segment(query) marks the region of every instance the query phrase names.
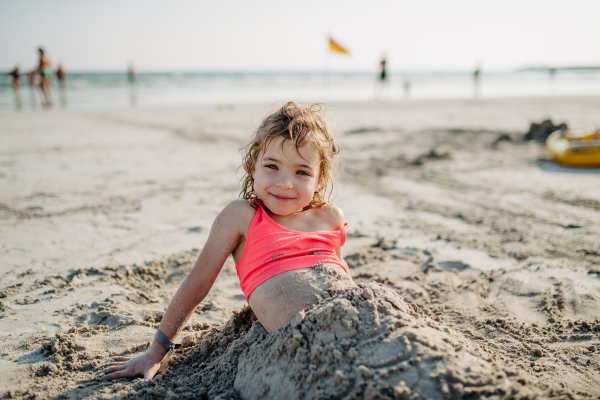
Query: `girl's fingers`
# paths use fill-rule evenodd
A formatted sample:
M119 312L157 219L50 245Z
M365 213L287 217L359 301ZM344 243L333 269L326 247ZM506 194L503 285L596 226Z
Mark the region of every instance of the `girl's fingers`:
M103 364L95 369L99 371L113 366L123 365L126 363L124 362L109 362L111 363Z
M125 370L127 367L124 365L118 365L107 369L104 371L101 372L105 375L111 374L112 372Z
M104 381L107 380L117 379L116 378L128 377L132 376L132 374L126 370L121 370L123 371L118 371L105 376L100 379Z
M96 370L100 370L109 367L117 365L121 365L126 362L132 359L131 357L115 357L112 359L107 363L96 367Z

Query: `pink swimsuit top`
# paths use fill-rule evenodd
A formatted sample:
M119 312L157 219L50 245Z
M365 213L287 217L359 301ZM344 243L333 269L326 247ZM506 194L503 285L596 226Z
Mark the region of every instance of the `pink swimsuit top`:
M248 230L244 252L236 267L242 290L248 302L252 292L262 283L275 276L288 271L304 268L309 268L319 263L335 266L341 268L348 274L347 269L336 254L335 249L344 245L346 237L347 223L340 229L336 231L303 232L286 229L275 222L268 214L261 203L255 202L258 206L257 210Z

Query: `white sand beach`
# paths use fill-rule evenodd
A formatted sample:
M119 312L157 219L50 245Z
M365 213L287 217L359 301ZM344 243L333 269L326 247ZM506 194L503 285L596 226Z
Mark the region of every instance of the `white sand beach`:
M538 98L337 103L329 106L328 117L342 146L343 169L337 175L336 203L343 209L350 226L344 254L356 283L377 282L416 306L399 316L426 322L493 366L507 376L504 398L513 386L541 397L600 399L600 169L573 169L554 164L542 144L520 140L531 124L548 118L582 129L600 128L600 97ZM243 104L233 105L0 113L0 398L216 398L210 387L193 394L185 382L167 383L168 369L150 386L141 379L104 382L95 379L93 369L112 355L141 352L150 340L172 295L195 261L217 213L240 193L240 149L263 116L281 104ZM224 325L245 303L232 259L228 260L206 300L199 306L182 337L186 344L173 358L183 360L200 353L202 339L225 329ZM277 388L240 392L250 360L235 381L224 383L219 397L277 398ZM350 389L343 396L322 391L333 398L361 397ZM285 345L285 337L259 339ZM443 385L427 389L442 396ZM412 393L424 390L416 380ZM504 133L510 140L496 141Z

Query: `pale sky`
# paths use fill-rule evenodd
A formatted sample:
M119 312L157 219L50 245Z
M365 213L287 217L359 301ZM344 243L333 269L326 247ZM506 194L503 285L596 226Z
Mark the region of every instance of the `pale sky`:
M131 60L139 70L227 71L313 71L327 69L329 61L333 70L371 71L376 69L383 54L387 54L390 70L471 70L480 59L484 70L506 70L537 65L557 66L600 65L600 0L501 0L404 0L390 1L306 0L302 1L264 0L172 0L168 1L128 0L0 0L0 69L11 69L18 63L26 71L35 65L38 45L44 46L54 62L62 61L68 70L123 71ZM326 49L328 34L351 51L351 56L333 55L328 62Z

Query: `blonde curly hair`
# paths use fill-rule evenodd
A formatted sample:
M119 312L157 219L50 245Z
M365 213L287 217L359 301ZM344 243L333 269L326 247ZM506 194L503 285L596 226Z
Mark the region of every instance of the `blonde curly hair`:
M339 148L330 129L329 125L321 114L324 112L324 106L320 104L314 104L307 107L294 102L288 102L278 110L266 116L248 144L240 150L245 151L241 167L244 169L244 175L241 180L242 184L241 198L252 201L259 200L254 190L254 180L252 176L260 153L265 151L272 140L278 137L293 141L297 151L302 146L310 142L314 143L319 152L320 160L320 172L319 177L320 183L308 208L314 208L331 204L331 196L335 182L332 173L333 164L339 161Z

